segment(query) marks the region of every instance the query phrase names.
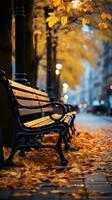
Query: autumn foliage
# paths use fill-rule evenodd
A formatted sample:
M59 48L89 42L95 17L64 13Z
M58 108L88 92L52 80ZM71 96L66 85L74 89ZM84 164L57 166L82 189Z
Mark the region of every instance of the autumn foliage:
M93 21L98 21L96 22L98 23L94 25L102 29L106 29L108 26L108 22L112 20L112 16L110 13L109 7L111 4L112 3L111 0L106 1L106 2L103 0L98 1L92 0L53 0L51 1L46 1L47 4L55 10L51 13L49 13L49 16L46 21L48 22L49 26L50 27L51 27L58 23L61 23L62 26L67 25L65 24L70 23L72 16L72 20L76 22L76 21L80 20L81 21L83 25L89 24L93 24ZM95 20L92 19L94 18L91 18L91 14L95 19Z
M73 136L71 146L71 150L65 153L67 158L69 162L68 166L64 168L59 165L59 159L53 150L47 151L47 149L33 150L27 153L24 158L20 158L17 156L15 156L15 167L3 170L0 171L0 187L5 188L24 188L28 192L34 192L40 189L42 185L46 183L51 186L54 185L58 187L62 187L66 188L75 187L72 181L85 174L89 174L98 170L102 170L102 169L106 168L106 164L107 162L108 169L112 161L111 152L110 150L112 146L111 133L108 129L106 132L102 130L96 131L91 131L87 132L88 128L83 125L77 125L77 131L75 136ZM71 195L74 195L84 191L84 187L83 183L80 187L81 191L71 191ZM51 193L62 192L61 189L56 189L55 191L51 187ZM5 156L7 156L10 149L5 149ZM103 156L105 159L106 155L106 162L105 164L103 161ZM52 141L52 138L46 138L44 139ZM110 175L107 170L106 176ZM48 193L42 193L45 195Z
M100 48L96 40L108 41L111 37L111 16L109 6L105 4L103 0L99 1L99 3L91 0L81 1L76 1L74 2L79 4L76 6L73 1L65 0L67 1L61 0L54 0L52 1L45 1L43 2L39 1L35 4L34 9L34 17L35 15L34 22L34 34L38 34L38 39L37 52L39 56L43 54L42 58L45 60L41 62L46 66L46 60L45 62L46 56L46 37L49 33L45 31L46 22L49 25L52 38L52 46L56 45L56 56L57 62L61 60L62 66L62 70L61 75L63 80L67 82L71 88L73 88L80 83L80 78L84 71L84 64L86 60L92 65L90 66L96 67L99 53L102 53ZM48 7L50 11L49 11L47 19L45 18L44 7ZM85 26L88 31L83 31Z

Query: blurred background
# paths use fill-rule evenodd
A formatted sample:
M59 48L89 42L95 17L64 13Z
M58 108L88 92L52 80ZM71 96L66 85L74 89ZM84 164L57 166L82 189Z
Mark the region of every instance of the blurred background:
M64 21L68 18L61 18L62 25L52 20L58 20L55 15L56 14L61 16L61 14L56 12L62 12L64 8L61 7L61 11L59 6L54 6L57 10L54 14L48 14L52 12L52 6L48 8L49 1L31 1L31 0L25 3L26 21L25 29L26 39L25 68L27 76L27 80L40 89L45 89L54 100L58 100L76 106L80 112L85 111L97 114L103 114L111 116L112 114L112 35L112 16L111 1L107 2L97 5L97 10L93 10L87 2L82 6L82 1L72 1L72 8L68 6L71 1L64 1L68 9L67 17L69 18L68 24ZM12 18L11 32L12 50L11 59L13 79L16 79L15 54L15 41L17 37L15 37L15 23L17 15L13 13ZM47 20L48 16L53 17L50 25L51 27L47 26L50 19ZM3 62L1 66L8 66L5 58L4 60L5 64ZM72 13L69 17L69 9L72 9ZM54 3L58 5L60 2L55 0ZM5 10L9 8L5 5ZM80 7L86 5L89 7ZM80 17L80 15L84 15L84 17ZM20 53L20 49L16 50ZM97 12L99 8L100 12ZM2 57L2 51L1 53L1 59Z

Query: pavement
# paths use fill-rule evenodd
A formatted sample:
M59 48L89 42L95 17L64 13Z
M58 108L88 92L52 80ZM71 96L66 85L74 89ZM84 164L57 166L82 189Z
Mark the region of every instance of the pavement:
M40 189L31 193L32 192L28 193L27 191L20 189L1 189L0 192L0 200L72 200L76 199L87 200L112 200L112 177L105 177L103 169L101 172L100 170L96 172L82 176L79 176L78 179L74 180L72 180L73 187L70 188L53 186L49 185L49 183L44 184Z
M104 129L105 131L109 129L112 130L112 117L104 115L94 115L89 113L89 114L85 112L86 113L79 113L76 117L76 121L75 119L76 124L81 124L85 126L85 129L87 126L87 130L95 130L93 131Z
M76 199L85 200L112 200L112 159L108 160L107 161L108 154L103 155L105 156L101 156L99 160L96 160L96 164L100 166L96 171L90 173L84 174L79 175L75 180L70 181L72 186L70 187L60 187L50 183L46 181L46 182L41 184L41 187L37 187L34 191L30 192L24 190L19 188L16 189L8 188L3 189L1 185L0 189L0 200L78 200ZM86 114L80 114L77 118L76 123L84 124L88 126L87 127L91 128L93 126L95 131L96 130L105 126L105 130L109 128L111 132L112 124L110 119L109 119L104 116L94 116ZM111 156L112 154L112 147L110 150ZM112 140L112 136L110 139Z
M88 175L81 176L77 179L73 181L74 187L70 188L66 188L64 187L62 188L54 186L50 186L47 184L42 186L42 188L38 191L30 193L27 192L21 189L12 190L10 189L0 190L0 200L72 200L76 199L87 200L96 200L94 199L103 200L112 200L112 176L110 179L106 179L108 178L104 176L102 172L98 172ZM52 193L50 192L51 190L55 192ZM61 192L58 191L61 190ZM57 189L57 193L56 191Z
M108 116L104 115L105 116L100 116L106 120L110 121L111 123L112 121L112 116Z

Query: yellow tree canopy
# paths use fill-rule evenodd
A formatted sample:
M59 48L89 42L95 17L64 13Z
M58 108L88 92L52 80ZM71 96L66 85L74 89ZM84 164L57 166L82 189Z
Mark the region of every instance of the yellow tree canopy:
M57 56L58 59L61 60L63 66L62 71L62 75L63 79L67 81L72 88L80 83L80 78L83 72L84 72L84 68L85 60L86 60L93 66L97 66L97 58L100 52L100 49L96 42L96 37L95 39L94 34L89 32L90 33L85 32L81 29L75 28L74 30L70 31L67 32L66 30L60 31L58 35L58 39Z
M67 0L46 0L44 1L36 1L36 8L35 13L37 13L37 19L35 19L36 28L38 32L38 52L41 56L41 54L45 53L46 36L45 25L46 21L51 28L52 26L51 32L53 40L57 40L57 59L61 60L63 65L62 72L62 77L64 81L68 82L71 88L80 83L80 77L84 71L83 66L85 60L88 60L93 66L97 66L97 56L100 51L98 46L96 42L99 38L99 40L107 41L111 36L111 30L112 16L110 13L109 6L112 2L111 0L106 1L102 0L97 1L89 0L71 0L73 1ZM46 6L50 8L49 17L45 20L44 9ZM94 30L91 33L89 32L84 33L83 28L87 25Z
M112 29L112 10L111 12L112 5L112 0L63 0L43 0L45 1L38 0L34 0L35 4L34 3L35 11L39 18L40 13L39 9L45 9L43 8L47 7L51 10L49 12L49 16L46 20L47 24L48 22L49 27L53 27L51 28L56 29L64 28L71 29L71 24L75 26L81 27L87 25L91 26L95 31L98 38L102 40L112 39L111 35Z
M53 1L48 1L46 2L50 5L48 6L53 8L53 12L51 13L50 11L47 21L50 27L58 23L61 23L62 25L63 26L68 23L68 25L71 21L76 22L81 22L83 25L90 24L101 29L107 29L108 27L111 28L112 16L110 13L110 11L112 4L112 0L71 0L51 0Z
M39 59L40 58L44 55L45 51L46 37L46 33L45 20L44 11L41 7L41 9L36 9L38 8L34 7L34 11L33 24L33 31L34 37L36 34L37 38L37 45L36 49L37 47L36 51L38 55ZM35 41L33 41L34 43L35 45Z

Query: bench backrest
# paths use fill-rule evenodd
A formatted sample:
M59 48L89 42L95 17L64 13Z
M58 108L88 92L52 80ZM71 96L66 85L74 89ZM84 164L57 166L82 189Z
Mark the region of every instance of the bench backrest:
M33 88L29 86L24 85L11 80L8 80L5 76L5 72L1 70L0 71L0 128L2 128L4 137L3 139L4 141L4 145L8 146L12 145L14 140L15 140L17 129L19 132L21 128L23 123L31 120L39 118L44 115L52 114L54 110L53 103L52 105L49 97L47 93ZM45 106L47 104L50 106Z
M30 115L40 113L44 113L49 112L50 114L53 110L53 108L51 104L50 103L50 99L47 93L44 92L30 87L31 86L28 86L18 83L14 81L8 80L13 93L15 98L17 102L20 115L21 116ZM45 107L43 106L47 104L50 104L50 106Z
M0 71L0 81L4 87L7 92L9 97L9 101L11 101L13 111L15 112L15 110L20 117L27 116L29 116L37 114L47 113L51 114L53 111L53 107L51 103L50 99L47 93L36 89L29 86L24 85L11 80L6 79L5 74L3 71ZM45 106L46 104L50 106ZM40 118L40 115L39 116Z

